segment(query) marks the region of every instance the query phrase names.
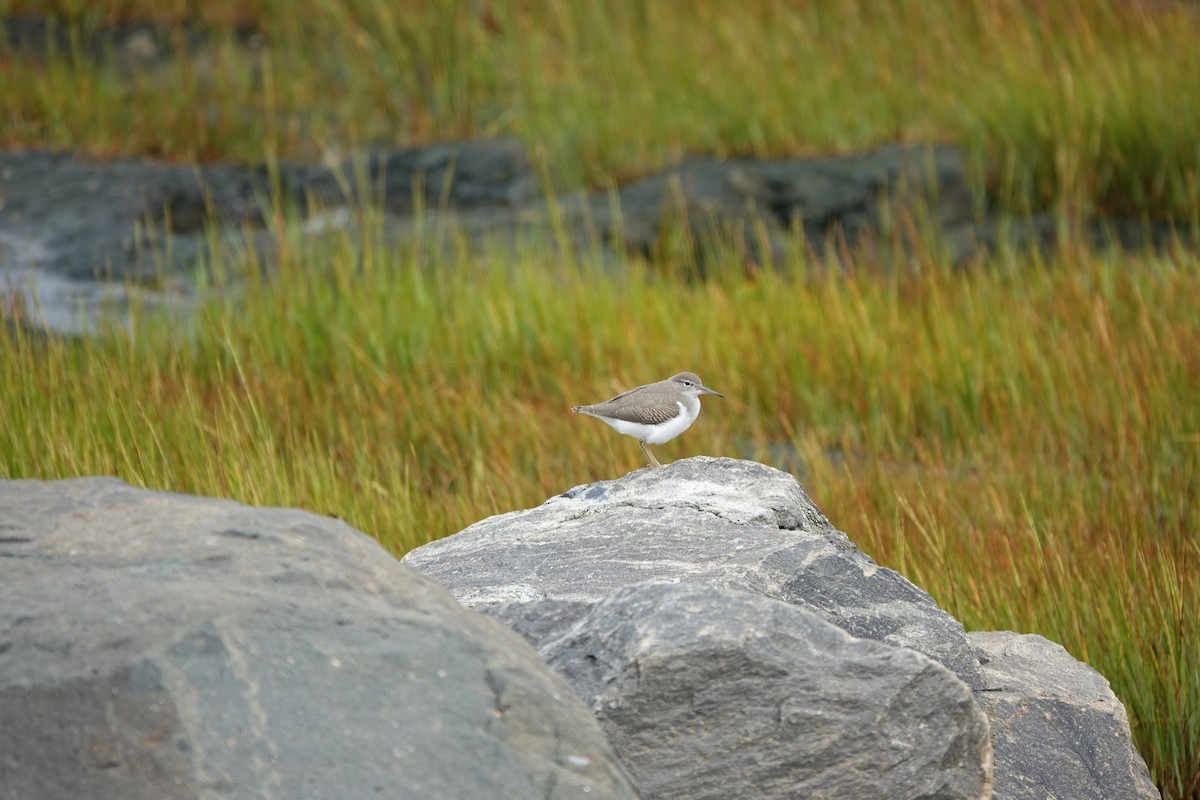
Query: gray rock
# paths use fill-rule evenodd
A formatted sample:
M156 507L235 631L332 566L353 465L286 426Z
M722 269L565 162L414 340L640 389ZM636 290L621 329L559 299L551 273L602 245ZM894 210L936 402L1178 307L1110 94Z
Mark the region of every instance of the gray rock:
M590 193L580 207L562 203L577 230L603 230L606 241L619 242L624 249L654 260L683 257L702 266L721 246L731 246L744 260L758 264L781 263L789 248L788 229L778 224L770 211L771 189L760 170L754 170L752 162L693 157L676 166L622 186L614 199L605 193Z
M146 70L185 56L193 67L204 60L218 39L231 35L238 46L248 50L259 50L264 43L263 35L250 23L238 22L215 37L213 30L191 20L179 20L166 24L143 20L108 20L102 15L86 15L85 19L67 22L56 15L4 14L0 19L0 47L7 57L43 64L69 53L75 58L89 58L98 67L115 67L123 77L145 76Z
M852 244L874 237L886 237L899 228L893 215L900 209L929 211L939 232L972 226L976 220L963 152L959 147L919 145L888 145L862 153L829 157L742 162L741 168L755 175L768 187L768 194L759 200L760 207L769 211L776 222L785 230L800 225L807 240L819 248L832 236L840 236Z
M505 208L526 206L541 194L537 180L522 144L516 139L504 138L492 140L465 140L431 144L421 147L379 152L368 158L372 190L382 187L384 208L396 214L413 214L415 201L419 198L424 209L451 209L466 210L492 207ZM297 194L308 192L318 181L311 177L306 177L297 184ZM355 174L347 164L341 171L346 174Z
M979 651L985 685L977 698L991 721L995 761L995 800L1042 800L1049 797L1065 800L1092 798L1160 798L1143 760L1134 747L1125 710L1101 674L1073 658L1064 648L1037 635L1022 635L1010 632L983 632L967 634L971 642Z
M23 262L17 253L0 251L0 275L7 269L36 267L78 282L104 276L120 280L151 280L191 264L205 252L205 225L212 221L240 224L260 223L265 184L256 171L235 165L191 166L149 163L134 159L98 161L66 153L36 152L0 154L0 190L6 201L0 209L0 244L15 241L35 243L39 254L32 264ZM162 261L160 233L172 232L171 260Z
M966 235L978 227L962 151L958 147L896 144L856 155L768 160L690 157L667 169L621 186L614 197L595 192L576 202L559 202L559 211L577 230L602 230L605 241L620 242L625 248L650 258L683 256L703 267L715 250L731 247L749 265L783 264L796 243L791 232L798 230L817 252L824 253L831 238L854 244L887 238L894 233L907 234L894 220L897 210L927 209L938 231L955 244L956 259L994 241L991 229L979 229L986 238Z
M563 632L589 613L595 604L585 602L543 599L527 601L512 601L498 605L481 607L477 610L506 625L536 647L545 640Z
M595 720L527 645L504 627L460 608L442 588L391 558L374 541L341 523L300 511L249 508L231 502L138 490L110 478L58 482L0 481L0 798L262 798L400 797L423 798L628 798L636 795Z
M547 600L594 604L625 585L643 582L686 582L746 591L806 608L854 635L914 649L945 665L975 689L981 685L978 662L959 622L937 607L928 594L859 551L842 532L835 530L790 475L754 462L702 457L681 460L661 469L641 469L619 479L580 486L533 509L496 516L409 552L403 560L447 586L464 605L481 610L513 601ZM523 633L534 640L553 631L553 624L533 620L540 607L502 612L524 618Z
M683 584L643 584L618 590L557 636L544 640L538 652L591 706L645 798L691 800L738 798L842 798L900 800L904 798L987 798L990 791L991 752L987 722L967 686L945 668L917 652L852 637L812 613L785 603L731 590Z
M310 237L341 229L353 241L381 236L386 247L419 241L421 254L432 262L460 258L466 242L477 260L531 252L596 259L602 264L624 264L629 252L669 262L702 277L709 264L740 263L747 271L794 262L798 243L823 257L809 268L836 262L846 244L863 248L861 258L883 265L904 266L911 253L941 252L953 263L966 263L1000 246L1021 250L1050 247L1060 238L1060 221L1050 213L1020 220L988 206L958 146L894 145L854 155L768 160L693 157L610 191L575 190L548 199L521 143L509 138L433 143L414 148L363 152L331 163L177 165L122 158L104 162L69 153L25 152L0 154L0 316L18 301L43 313L21 315L22 324L83 333L90 328L76 319L82 307L92 328L97 317L122 319L130 299L122 281L141 283L135 300L179 307L191 300L193 268L212 255L210 230L216 229L222 253L254 252L260 264L274 264L277 241L263 225L264 209L272 201L307 218L301 228ZM1200 246L1199 231L1167 222L1115 219L1083 220L1074 234L1102 247L1153 248ZM142 24L101 30L129 53L165 53L162 28ZM356 210L363 198L384 208L380 229L359 231ZM38 22L8 28L20 42L43 41L48 32ZM922 221L915 233L908 220Z
M194 270L212 255L213 241L229 253L253 252L260 263L272 265L277 244L273 232L263 227L263 212L272 197L309 216L302 230L311 236L355 226L356 216L346 210L358 205L358 164L349 162L336 166L279 163L274 180L266 167L225 164L192 166L123 159L101 161L73 154L33 151L0 155L0 318L16 317L26 326L66 333L89 333L100 319L123 319L132 301L185 309L194 299ZM382 197L386 210L384 232L389 243L420 239L430 251L448 254L460 235L481 243L495 232L538 227L538 221L522 223L517 216L539 191L523 150L514 140L439 143L418 148L372 153L361 157L372 200ZM417 196L428 210L422 215L412 214Z

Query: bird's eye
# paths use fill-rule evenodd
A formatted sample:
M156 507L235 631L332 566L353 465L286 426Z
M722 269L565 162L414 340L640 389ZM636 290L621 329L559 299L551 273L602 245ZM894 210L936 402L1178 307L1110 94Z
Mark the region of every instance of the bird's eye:
M693 384L693 382L686 380L685 379L684 384L687 386L692 386Z

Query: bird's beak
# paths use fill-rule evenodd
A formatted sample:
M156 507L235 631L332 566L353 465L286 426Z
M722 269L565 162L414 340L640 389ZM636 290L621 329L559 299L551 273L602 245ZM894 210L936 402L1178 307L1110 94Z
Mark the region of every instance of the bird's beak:
M724 397L724 395L714 390L702 386L701 389L703 393L714 395L718 397Z

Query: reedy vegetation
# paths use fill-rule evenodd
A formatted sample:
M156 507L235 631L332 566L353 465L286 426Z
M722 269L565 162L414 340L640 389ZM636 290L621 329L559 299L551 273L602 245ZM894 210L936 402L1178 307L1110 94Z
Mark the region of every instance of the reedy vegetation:
M1138 744L1167 798L1200 796L1200 397L1200 259L1192 254L1113 256L1070 247L1048 261L1002 253L972 272L951 270L933 242L897 272L852 253L840 268L801 260L748 278L732 256L697 282L684 264L571 262L556 247L532 246L511 257L382 245L376 216L366 208L357 233L303 238L280 215L281 261L266 281L257 266L223 251L210 266L211 294L187 324L137 311L132 329L72 342L16 333L0 340L0 476L29 478L112 473L137 484L336 514L399 553L492 513L533 505L567 487L641 466L634 442L570 416L568 406L690 367L728 396L662 453L749 456L795 469L818 506L865 551L919 583L970 628L1041 632L1102 671L1129 708ZM663 165L685 151L768 155L851 149L894 139L954 138L992 161L992 191L1015 206L1164 212L1197 222L1199 15L1187 4L976 2L758 4L734 15L722 3L672 4L437 4L310 0L302 5L263 2L253 10L271 46L256 55L219 40L206 67L185 57L130 79L67 53L40 66L9 60L0 72L0 141L182 157L270 158L375 141L407 142L470 134L517 133L560 183L603 183ZM60 3L85 24L95 5ZM108 6L116 14L142 10L133 2ZM204 10L228 23L228 7Z
M1200 14L1194 4L1174 0L1058 3L1029 0L922 0L881 4L871 0L755 1L733 8L718 0L679 4L626 2L323 0L191 3L142 0L0 0L0 11L56 8L78 33L124 17L184 18L190 8L217 27L211 47L128 76L75 51L41 65L10 58L0 75L0 144L82 147L101 153L145 153L183 158L301 156L373 142L406 143L462 136L512 133L522 138L558 181L600 183L658 168L685 153L773 155L852 150L892 140L955 140L992 164L989 177L1000 197L1013 204L1176 214L1193 222L1200 197L1200 146L1194 133L1200 116ZM236 21L256 24L267 46L241 49L229 32Z

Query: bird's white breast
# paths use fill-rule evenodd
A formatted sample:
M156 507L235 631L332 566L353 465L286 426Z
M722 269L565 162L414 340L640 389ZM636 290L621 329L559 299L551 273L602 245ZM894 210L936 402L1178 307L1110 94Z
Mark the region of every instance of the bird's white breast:
M658 426L645 424L610 418L598 417L621 433L627 435L651 445L662 444L677 436L687 429L695 420L699 413L699 404L697 403L694 412L690 412L683 402L677 402L680 413L674 418Z

